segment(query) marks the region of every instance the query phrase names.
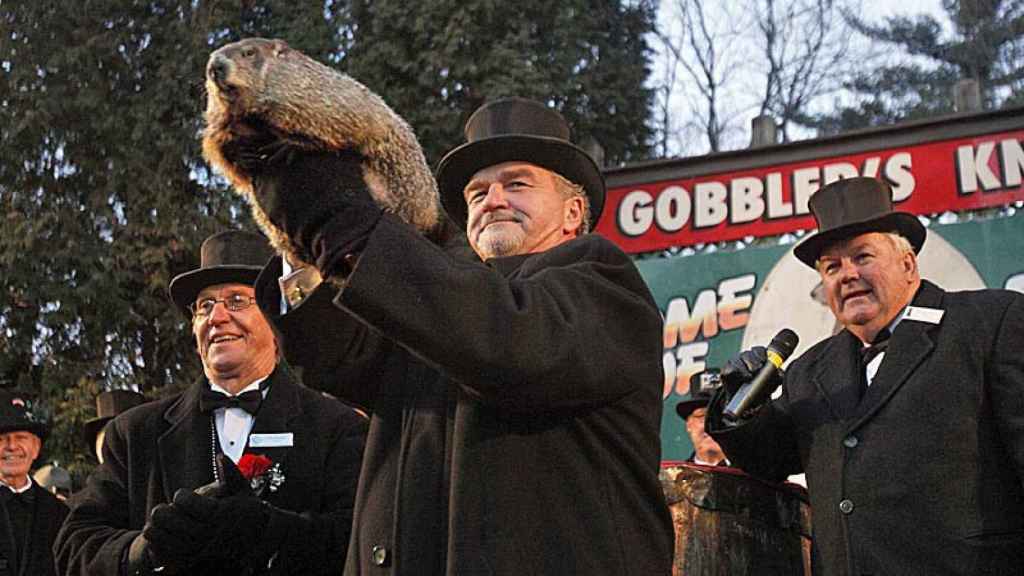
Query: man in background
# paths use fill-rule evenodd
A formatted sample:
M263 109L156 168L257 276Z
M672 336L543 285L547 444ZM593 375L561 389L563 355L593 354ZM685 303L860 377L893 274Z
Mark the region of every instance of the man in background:
M0 576L53 576L55 572L51 548L67 512L67 507L52 494L35 483L29 474L33 462L38 458L47 431L46 427L32 410L29 401L6 391L0 391Z
M694 449L687 461L695 464L707 466L726 466L728 463L720 446L705 430L705 419L708 404L720 385L720 377L717 370L707 370L691 375L689 397L676 405L676 412L683 421Z
M83 429L83 437L93 456L102 464L102 447L105 434L104 426L117 415L146 401L145 397L140 393L130 390L118 390L101 391L96 398L97 416L85 422Z

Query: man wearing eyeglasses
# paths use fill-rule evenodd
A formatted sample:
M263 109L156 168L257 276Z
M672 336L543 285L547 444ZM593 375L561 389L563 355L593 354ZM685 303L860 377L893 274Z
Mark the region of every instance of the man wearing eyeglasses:
M335 574L343 567L366 428L366 419L342 403L300 385L280 360L275 335L254 301L253 282L272 252L262 236L233 230L209 237L201 248L201 267L175 277L168 286L172 302L188 315L205 376L184 392L125 411L108 425L103 448L103 462L76 498L54 548L61 574L101 575L172 574Z

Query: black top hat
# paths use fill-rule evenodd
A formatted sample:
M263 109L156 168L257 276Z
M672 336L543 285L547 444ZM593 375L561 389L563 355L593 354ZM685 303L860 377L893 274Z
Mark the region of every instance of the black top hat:
M258 234L241 231L224 231L208 237L201 246L201 263L200 268L180 274L170 281L169 290L170 299L188 315L188 305L193 303L199 292L207 286L226 283L238 283L254 285L257 277L264 266L273 255L273 251L264 237Z
M818 225L818 233L808 237L794 248L794 255L803 263L813 268L821 253L826 247L840 240L848 239L868 232L895 232L907 238L916 253L920 251L926 236L926 230L916 216L906 212L894 211L890 184L878 179L867 177L855 177L836 181L822 188L810 197L809 205Z
M96 438L107 422L119 414L146 401L145 397L138 392L127 390L112 390L102 392L96 397L97 417L86 421L83 428L83 438L95 458L96 455Z
M451 217L464 228L467 220L467 207L463 193L466 185L475 173L489 166L510 161L528 162L550 170L583 187L590 203L591 224L596 223L601 213L605 199L605 182L599 167L585 151L570 142L570 128L560 113L536 101L520 98L505 98L486 103L472 114L466 124L464 131L467 142L450 151L439 163L436 174L443 205Z
M33 412L31 402L8 391L0 391L0 434L18 431L28 431L43 440L47 434L47 428L40 417Z
M716 369L709 369L691 375L689 398L676 404L676 412L684 421L697 409L708 405L716 392L721 386L720 372Z

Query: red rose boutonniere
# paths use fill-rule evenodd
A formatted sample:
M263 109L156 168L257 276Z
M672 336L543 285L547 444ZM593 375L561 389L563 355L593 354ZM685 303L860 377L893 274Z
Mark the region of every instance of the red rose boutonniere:
M275 493L285 479L280 469L280 463L276 463L266 456L258 454L244 453L237 465L243 477L249 480L251 489L259 496L266 488Z
M273 461L267 457L262 455L246 453L241 458L238 463L238 467L243 476L250 481L257 476L263 474L272 467Z

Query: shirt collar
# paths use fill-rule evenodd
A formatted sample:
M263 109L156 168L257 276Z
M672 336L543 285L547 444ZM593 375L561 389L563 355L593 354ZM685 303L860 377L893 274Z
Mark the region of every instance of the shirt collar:
M212 381L209 382L211 389L227 396L235 396L251 390L255 390L259 389L261 384L268 377L263 377L255 380L236 394L232 394ZM264 390L264 398L266 395L266 390Z
M903 308L886 328L890 334L894 334L895 329L898 324L902 321L909 311L910 306L909 304ZM862 347L868 347L872 345L871 343L861 341Z
M1 485L9 489L14 493L19 494L27 491L32 488L33 484L33 479L31 475L27 475L27 481L25 485L20 488L15 488L4 482L0 480L0 485Z

